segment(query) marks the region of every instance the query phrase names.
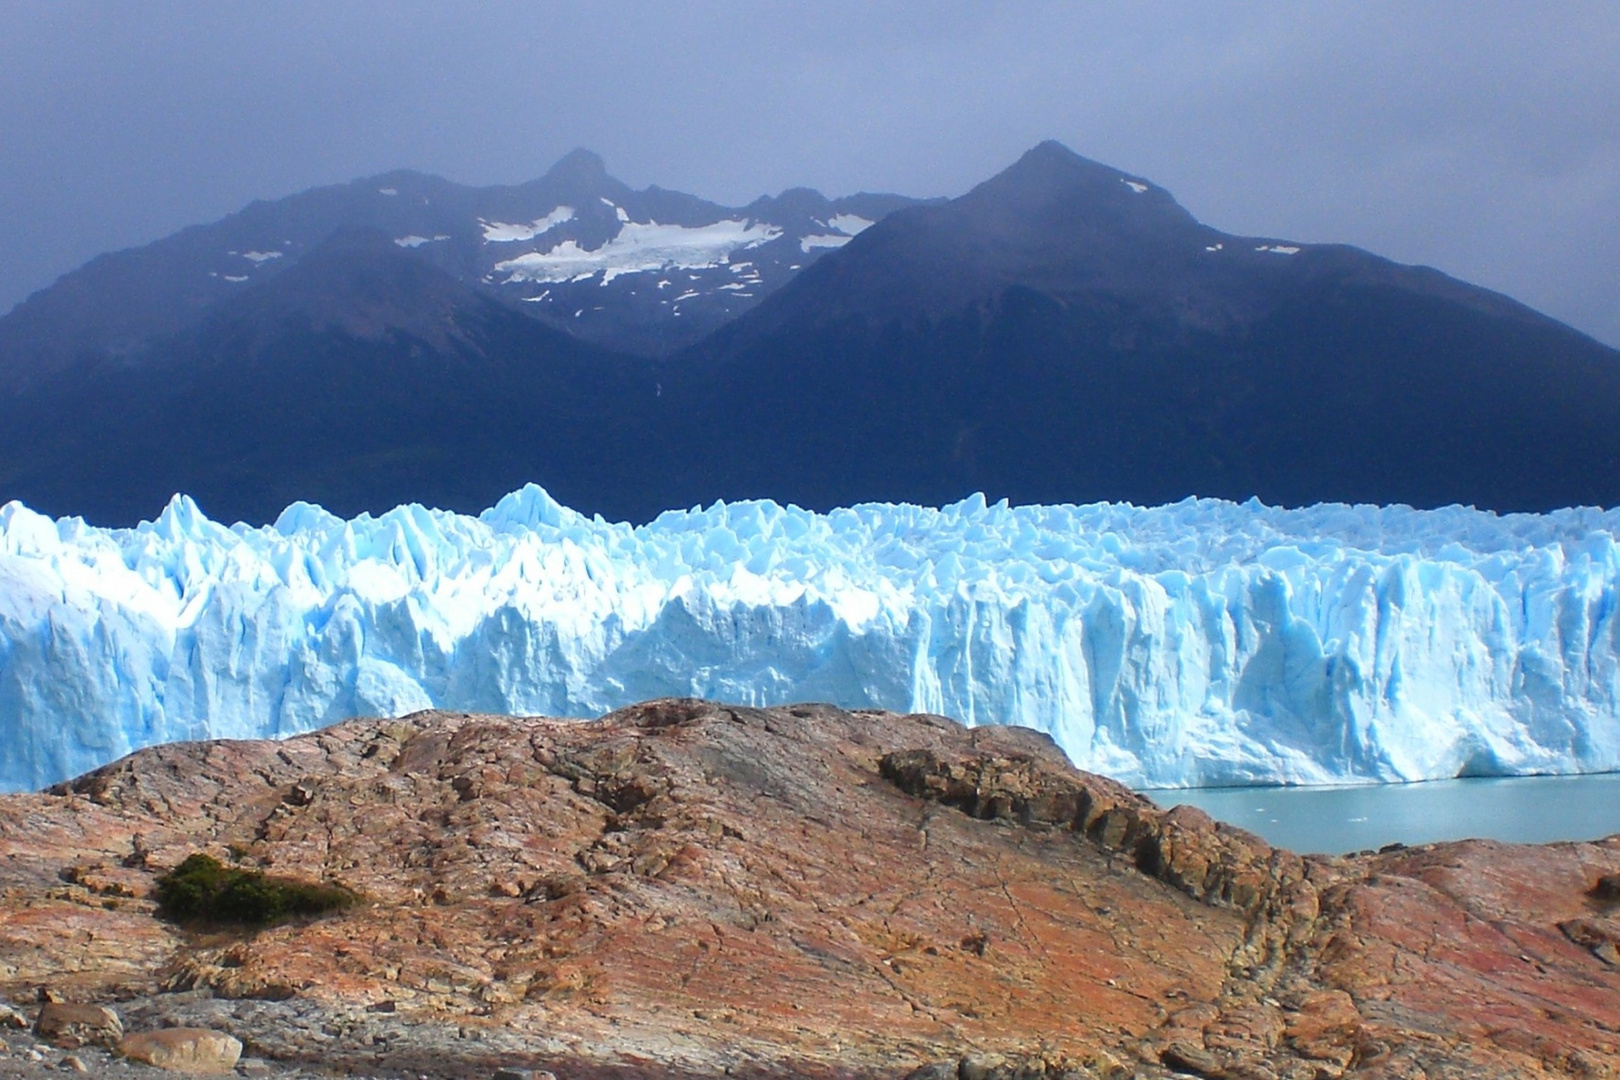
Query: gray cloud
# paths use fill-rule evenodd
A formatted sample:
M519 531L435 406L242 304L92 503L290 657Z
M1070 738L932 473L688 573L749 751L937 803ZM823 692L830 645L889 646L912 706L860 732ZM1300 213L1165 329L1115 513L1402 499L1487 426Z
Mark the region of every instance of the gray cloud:
M836 194L861 189L956 195L1046 137L1164 184L1202 220L1232 231L1354 243L1403 261L1425 263L1516 296L1614 345L1620 334L1620 7L1607 3L1068 4L883 3L840 0L762 5L305 3L108 5L11 0L0 17L0 311L97 252L152 240L188 223L213 219L247 202L403 166L477 183L527 180L577 144L599 150L619 177L736 203L801 182Z

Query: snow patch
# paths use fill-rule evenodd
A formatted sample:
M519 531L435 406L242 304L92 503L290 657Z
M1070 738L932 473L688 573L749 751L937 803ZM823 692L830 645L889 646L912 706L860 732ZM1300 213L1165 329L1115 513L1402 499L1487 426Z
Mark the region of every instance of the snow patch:
M574 219L576 211L570 206L558 206L549 213L526 224L514 224L478 219L483 232L484 243L520 242L532 240L558 225Z
M392 241L397 245L404 248L415 248L429 243L446 241L450 239L449 234L439 234L429 237L413 234L397 238Z
M857 235L874 224L874 222L854 214L846 213L832 216L827 223L832 229L850 236Z
M396 188L388 187L378 189L379 194L386 196L397 196L398 192Z
M1298 253L1302 249L1298 246L1277 244L1278 245L1261 245L1255 248L1256 251L1263 252L1268 252L1285 255L1293 255Z
M799 245L802 253L808 253L815 249L822 248L835 249L847 244L852 237L846 235L814 234L801 237Z
M565 240L546 252L531 252L495 264L494 271L507 273L505 283L528 282L543 283L579 280L602 273L605 284L621 274L676 269L713 269L725 263L733 252L755 247L781 236L781 229L766 223L730 219L703 226L691 227L625 221L617 235L595 250L583 249L576 240Z
M236 283L244 282L249 280L247 275L227 275L222 276L225 281Z
M1135 193L1140 194L1147 192L1150 188L1147 184L1125 178L1122 178L1122 182Z
M255 251L242 252L241 257L249 260L256 264L261 264L266 261L283 257L284 252L278 250L266 251Z

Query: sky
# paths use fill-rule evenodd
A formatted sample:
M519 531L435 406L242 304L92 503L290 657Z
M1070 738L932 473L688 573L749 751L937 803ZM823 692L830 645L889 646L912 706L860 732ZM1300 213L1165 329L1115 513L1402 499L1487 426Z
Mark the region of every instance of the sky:
M1403 262L1423 263L1512 296L1620 347L1620 3L1561 0L1558 4L1386 2L984 3L819 0L769 3L313 2L119 4L10 0L0 6L0 312L100 252L141 244L260 200L405 167L476 185L530 180L576 145L597 150L613 174L635 187L657 184L732 205L800 184L834 195L878 189L922 196L961 194L1045 138L1163 185L1203 222L1234 233L1357 245Z

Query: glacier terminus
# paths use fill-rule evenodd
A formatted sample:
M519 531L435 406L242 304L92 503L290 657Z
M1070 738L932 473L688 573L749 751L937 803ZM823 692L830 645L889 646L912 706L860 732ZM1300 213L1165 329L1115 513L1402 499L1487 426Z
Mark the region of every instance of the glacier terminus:
M1331 504L1295 509L1197 499L1151 509L1119 504L1012 507L976 496L942 509L871 503L821 514L758 500L666 513L640 528L582 516L531 484L475 518L411 506L345 521L309 503L290 506L271 527L221 526L180 495L152 522L117 531L41 516L16 501L0 508L0 790L42 787L157 742L286 736L359 715L397 715L425 708L588 717L643 699L678 694L756 705L803 701L945 714L973 724L1017 723L1048 731L1078 765L1141 787L1402 781L1460 776L1620 771L1620 510L1573 509L1535 515Z

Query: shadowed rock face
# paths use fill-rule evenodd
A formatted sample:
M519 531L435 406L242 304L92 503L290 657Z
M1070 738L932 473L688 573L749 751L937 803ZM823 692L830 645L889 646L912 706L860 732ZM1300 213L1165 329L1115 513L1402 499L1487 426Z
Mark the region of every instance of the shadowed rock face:
M1530 848L1474 841L1347 859L1301 858L1187 808L1166 812L1110 781L1073 770L1046 737L1018 728L966 729L946 719L807 706L758 710L666 699L587 722L424 713L397 720L359 720L283 742L218 742L155 747L46 793L0 799L0 990L20 999L47 984L72 1000L117 1001L134 1028L147 1016L228 1031L259 1055L363 1068L476 1073L497 1064L540 1064L562 1075L865 1075L1086 1076L1187 1074L1238 1077L1611 1075L1620 1021L1615 922L1598 882L1620 868L1620 840ZM335 880L365 893L370 905L339 916L245 935L180 930L153 917L154 878L197 850L285 875Z

